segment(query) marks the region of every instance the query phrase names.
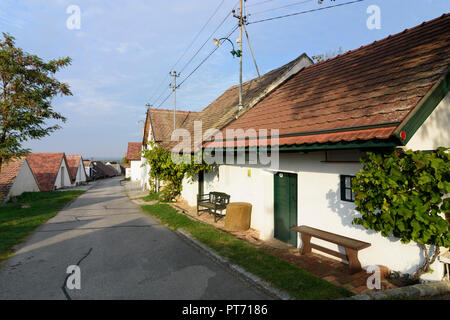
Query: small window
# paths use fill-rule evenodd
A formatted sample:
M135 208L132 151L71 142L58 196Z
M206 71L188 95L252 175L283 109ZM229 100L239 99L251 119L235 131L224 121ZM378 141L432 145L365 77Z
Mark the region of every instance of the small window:
M341 175L340 190L341 188L341 200L344 201L354 202L355 198L354 193L351 188L352 186L352 181L355 176L343 175Z

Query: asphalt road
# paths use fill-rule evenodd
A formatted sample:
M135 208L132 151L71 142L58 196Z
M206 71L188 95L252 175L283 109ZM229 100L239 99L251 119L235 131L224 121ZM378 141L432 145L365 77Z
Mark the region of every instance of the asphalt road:
M102 180L37 230L0 271L0 299L208 299L266 299L271 298L237 276L224 266L215 262L174 232L158 224L153 218L142 213L138 206L131 202L120 185L119 178ZM67 273L67 268L72 265L79 265L81 289L66 287L67 279L73 284L73 275Z

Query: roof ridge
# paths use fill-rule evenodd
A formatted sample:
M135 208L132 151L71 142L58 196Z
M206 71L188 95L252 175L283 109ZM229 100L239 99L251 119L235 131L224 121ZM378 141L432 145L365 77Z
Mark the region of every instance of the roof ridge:
M397 33L388 35L388 36L365 45L363 45L358 48L347 51L345 53L337 55L338 56L316 63L315 63L310 66L304 69L312 68L315 66L322 65L326 63L330 62L342 57L346 56L350 54L364 49L371 46L385 42L387 40L391 40L405 34L422 27L425 25L432 24L443 19L448 16L450 16L450 13L445 13L438 17L428 21L425 21L420 24L413 27L404 29L404 30Z
M153 111L162 111L173 112L173 109L167 109L153 108L149 108L150 112ZM182 110L176 110L177 114L178 112L183 113L187 113L192 112L194 113L199 111Z

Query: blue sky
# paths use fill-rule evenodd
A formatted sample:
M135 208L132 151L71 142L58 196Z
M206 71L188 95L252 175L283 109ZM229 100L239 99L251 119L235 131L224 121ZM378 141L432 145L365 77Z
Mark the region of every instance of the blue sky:
M69 154L81 154L86 158L122 158L129 141L141 141L143 121L147 103L160 104L169 93L169 71L223 0L173 0L167 1L145 0L1 0L0 5L0 31L9 33L16 37L16 43L26 51L47 59L69 56L73 59L72 65L60 72L56 77L70 84L73 96L54 99L54 107L68 118L62 129L43 139L28 142L24 145L34 152L65 152ZM310 56L336 51L341 47L346 52L450 12L450 0L368 0L358 3L247 26L259 69L264 73L285 64L305 52ZM201 110L230 86L238 83L238 60L231 57L229 44L225 43L183 85L177 92L178 110ZM325 1L319 6L316 0L307 1L291 0L247 0L247 12L250 22L262 19L345 2L349 0ZM235 5L238 0L225 0L193 45L174 68L179 72ZM371 4L381 8L381 29L369 30L365 24L369 16L366 11ZM81 29L69 30L65 24L70 15L66 10L71 5L78 5L81 11ZM179 82L192 71L214 47L213 41L209 41L182 73ZM246 43L244 49L244 81L253 78L257 75ZM229 17L214 35L218 38L226 35L236 23L236 19ZM160 107L172 108L174 99L170 98ZM230 38L235 41L239 35L236 31ZM290 4L296 4L285 8L270 10Z

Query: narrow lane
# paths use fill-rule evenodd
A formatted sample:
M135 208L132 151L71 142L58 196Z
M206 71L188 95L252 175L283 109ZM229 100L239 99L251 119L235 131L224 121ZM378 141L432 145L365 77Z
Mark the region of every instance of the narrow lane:
M270 298L189 244L174 232L159 224L153 218L142 213L139 207L129 200L120 184L119 178L99 181L89 190L37 230L0 271L0 299L226 299L266 299ZM81 272L81 289L70 289L66 288L67 268L72 265L78 265Z

